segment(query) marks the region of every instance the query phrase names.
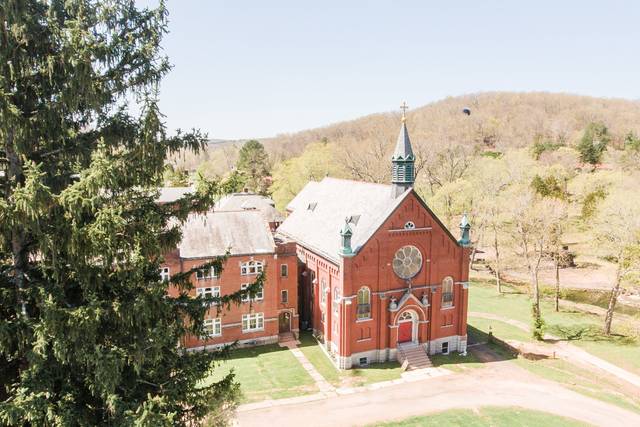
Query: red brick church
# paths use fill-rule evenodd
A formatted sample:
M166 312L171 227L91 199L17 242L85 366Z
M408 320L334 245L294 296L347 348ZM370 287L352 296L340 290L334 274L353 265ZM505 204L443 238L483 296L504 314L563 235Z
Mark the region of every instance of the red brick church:
M456 239L413 189L415 158L403 115L401 129L391 161L392 185L377 184L330 178L308 183L287 207L287 215L273 235L259 209L210 212L208 221L195 219L185 226L185 236L180 248L166 259L167 274L201 263L232 248L231 256L224 271L218 277L212 272L194 277L195 295L237 290L262 268L268 271L264 292L258 299L212 319L209 337L191 339L183 343L188 347L209 347L237 341L244 345L277 342L279 334L311 328L338 367L343 369L401 358L397 351L423 351L429 354L466 351L469 253L469 225L465 217L461 223L461 240ZM247 215L252 215L250 232L246 228ZM203 242L193 243L194 235Z

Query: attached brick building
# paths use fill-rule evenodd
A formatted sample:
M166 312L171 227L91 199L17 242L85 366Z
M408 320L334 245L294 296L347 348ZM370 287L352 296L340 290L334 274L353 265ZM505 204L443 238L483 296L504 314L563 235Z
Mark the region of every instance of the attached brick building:
M413 189L415 158L404 119L392 159L392 184L384 185L329 178L307 184L287 207L288 215L272 236L273 222L255 210L216 212L190 219L185 226L183 242L176 252L165 257L170 271L183 271L224 253L230 246L232 255L220 277L204 273L194 277L195 295L204 292L231 292L250 282L260 268L267 269L267 279L262 298L215 317L215 310L211 312L209 338L189 338L184 344L191 348L239 341L242 345L277 342L279 333L311 328L338 367L346 369L356 366L397 359L409 349L428 354L466 351L469 253L469 225L464 217L461 225L462 237L458 241L441 222Z
M229 251L230 255L222 272L218 273L212 269L199 270L191 279L194 286L192 296L203 295L217 296L232 293L254 282L258 274L265 270L266 280L263 289L252 301L247 301L229 311L225 310L218 311L216 307L211 307L205 321L208 337L187 337L182 344L189 348L213 347L237 342L241 345L258 345L278 342L279 333L298 332L298 320L297 305L298 297L296 243L275 239L269 227L269 222L260 210L242 210L237 211L215 211L204 214L192 214L182 228L183 238L178 248L165 256L165 261L162 267L162 274L166 276L196 268Z

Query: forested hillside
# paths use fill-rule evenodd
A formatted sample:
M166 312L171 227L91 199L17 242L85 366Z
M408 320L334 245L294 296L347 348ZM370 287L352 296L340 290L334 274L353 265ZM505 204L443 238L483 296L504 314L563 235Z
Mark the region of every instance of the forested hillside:
M638 279L633 274L630 245L633 241L622 241L640 230L640 102L551 93L483 93L445 99L407 112L407 122L416 156L416 189L439 216L454 232L461 215L467 212L473 225L474 245L481 250L478 258L486 258L490 273L529 282L554 283L554 265L562 264L562 274L573 287L609 288L618 276L631 290ZM325 175L375 182L390 182L390 157L400 125L400 112L391 112L367 116L359 119L261 141L268 155L265 180L260 188L272 196L281 210L309 180L321 180ZM209 151L199 160L198 173L208 176L226 176L237 165L241 144L227 144ZM256 174L245 165L235 172L233 183L241 186L243 173ZM559 259L561 253L574 257L569 266ZM260 182L254 175L250 181Z

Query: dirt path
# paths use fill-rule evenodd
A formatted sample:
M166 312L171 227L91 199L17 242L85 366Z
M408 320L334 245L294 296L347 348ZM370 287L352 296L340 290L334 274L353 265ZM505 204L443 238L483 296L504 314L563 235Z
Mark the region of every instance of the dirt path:
M507 361L488 362L486 367L464 373L426 379L414 382L396 385L382 389L337 396L317 401L239 412L236 420L240 426L264 426L267 419L269 424L281 426L343 426L364 425L377 422L403 419L409 417L459 408L473 409L485 406L514 406L541 411L572 418L594 425L608 426L613 425L640 425L640 415L607 403L584 396L567 389L554 382L542 379Z
M640 376L619 367L609 362L599 358L574 345L562 340L554 335L546 334L545 339L556 341L551 343L555 349L555 353L560 357L567 360L576 360L595 368L605 371L621 380L640 388ZM494 313L469 312L469 316L478 317L493 320L501 321L512 325L524 331L530 332L529 326L523 322L493 314Z

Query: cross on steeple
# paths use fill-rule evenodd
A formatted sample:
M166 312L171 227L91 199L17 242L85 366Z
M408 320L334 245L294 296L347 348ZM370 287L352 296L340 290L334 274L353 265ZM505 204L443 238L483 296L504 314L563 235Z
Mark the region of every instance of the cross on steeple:
M406 119L405 115L406 111L409 107L407 105L405 101L403 101L402 106L401 104L400 108L403 112L402 113L402 120L403 122L407 120Z

